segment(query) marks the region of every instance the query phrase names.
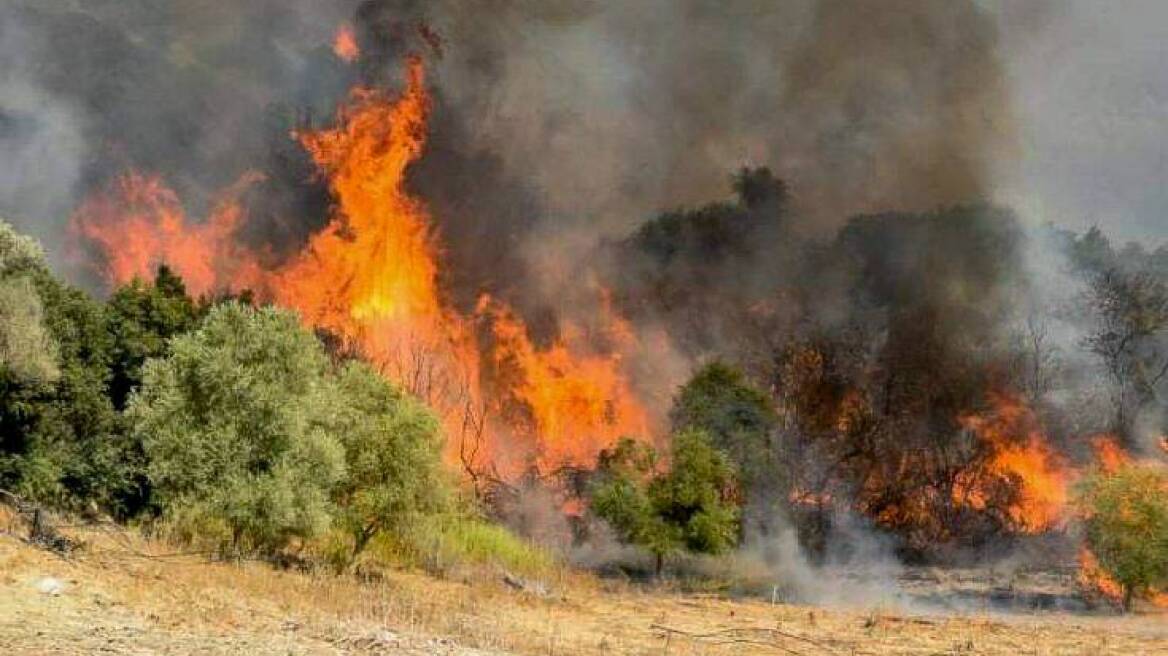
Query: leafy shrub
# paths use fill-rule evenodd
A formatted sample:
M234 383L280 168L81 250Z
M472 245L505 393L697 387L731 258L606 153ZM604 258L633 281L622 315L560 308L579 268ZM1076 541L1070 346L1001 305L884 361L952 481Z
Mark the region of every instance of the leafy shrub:
M199 329L171 340L167 357L146 361L140 389L131 398L127 412L133 437L142 444L149 480L171 531L185 539L208 542L230 553L258 552L270 556L294 543L325 537L319 549L336 568L349 565L380 532L405 532L411 524L446 509L451 487L442 468L440 425L434 413L359 361L346 362L338 372L317 337L302 327L294 313L228 302L213 307Z
M141 387L131 398L127 412L135 439L140 440L148 461L147 472L165 516L180 527L197 527L221 548L236 553L249 552L274 553L296 538L309 538L326 530L332 519L331 493L345 473L344 450L331 427L336 399L334 386L328 375L328 362L318 341L300 326L295 314L273 309L255 309L233 302L215 307L198 330L173 339L168 357L147 362Z
M1168 474L1152 467L1129 465L1112 474L1098 473L1088 478L1079 489L1079 502L1087 518L1085 522L1088 545L1104 571L1123 587L1125 609L1130 608L1133 598L1155 588L1168 585Z
M124 441L117 432L116 415L106 394L110 372L109 361L110 340L106 331L104 308L81 291L53 279L37 242L19 235L0 220L0 332L5 333L0 364L0 484L39 502L73 509L92 503L116 510L119 497L132 478L137 462L127 455Z
M591 489L591 511L607 522L624 541L643 547L656 557L656 573L660 575L666 557L682 549L697 553L718 554L734 546L738 533L738 510L733 500L737 484L733 466L725 455L711 445L709 436L704 431L689 429L673 435L670 469L664 473L655 471L656 457L651 448L626 439L610 451L602 452L598 466L600 477Z
M402 530L408 523L419 520L423 515L439 512L447 506L449 484L442 469L440 428L438 420L431 410L387 381L363 363L355 362L345 365L338 377L338 414L333 427L344 449L347 472L336 492L340 523L352 535L354 555L359 554L373 537L385 530Z
M752 385L741 371L725 363L713 362L701 368L681 389L674 403L670 416L675 432L690 429L704 431L709 437L713 446L726 454L734 464L751 501L764 505L774 503L769 497L785 490L786 470L770 440L778 424L778 418L766 393Z

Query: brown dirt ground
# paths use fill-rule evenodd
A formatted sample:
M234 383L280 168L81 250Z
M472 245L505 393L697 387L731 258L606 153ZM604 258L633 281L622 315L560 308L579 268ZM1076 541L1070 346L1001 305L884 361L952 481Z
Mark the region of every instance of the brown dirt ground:
M548 595L509 588L495 572L464 575L461 580L442 580L422 574L392 572L375 581L279 571L258 562L236 565L209 562L196 556L167 556L167 547L112 529L85 534L86 547L67 559L28 545L10 535L0 535L0 654L322 654L355 653L432 654L755 654L1051 654L1168 654L1168 616L1107 617L1059 614L931 616L909 614L891 609L839 610L646 590L566 571L548 585ZM47 577L63 584L58 595L41 591Z

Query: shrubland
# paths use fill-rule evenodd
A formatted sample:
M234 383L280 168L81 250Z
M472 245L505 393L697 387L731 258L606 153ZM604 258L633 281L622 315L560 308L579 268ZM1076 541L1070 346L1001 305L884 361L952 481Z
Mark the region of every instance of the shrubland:
M164 265L152 281L133 280L102 302L54 278L37 243L0 222L0 429L0 487L28 500L58 510L110 516L176 542L229 559L251 558L325 565L345 572L359 566L404 566L438 570L462 564L548 574L558 566L554 556L486 520L481 507L465 497L442 464L440 424L433 411L359 359L339 354L326 338L305 328L296 314L271 307L256 307L247 296L191 299L181 279Z
M786 232L789 190L766 169L743 170L734 177L735 201L661 214L620 243L608 245L611 270L620 275L614 302L632 317L679 326L670 337L700 366L672 399L668 448L657 450L642 436L630 436L602 452L572 488L585 524L604 525L621 543L651 555L658 575L681 555L722 554L793 521L812 556L824 550L832 503L843 503L898 539L903 554L922 559L946 545L973 546L1026 529L1007 511L1023 491L1010 477L994 479L992 502L975 509L954 502L962 475L990 470L996 447L974 441L962 417L990 411L994 393L1022 400L1056 449L1068 448L1073 430L1109 431L1129 446L1166 391L1167 286L1163 252L1113 248L1096 229L1081 236L1051 228L1042 234L1062 252L1084 291L1075 310L1059 319L1085 336L1075 358L1051 345L1046 315L1019 323L1015 305L1035 310L1032 299L1020 298L1020 226L1008 209L982 205L854 217L829 242L812 244ZM105 515L225 557L319 564L344 573L400 565L444 573L463 564L547 573L559 565L556 557L508 531L487 499L475 498L442 463L443 426L432 410L326 333L313 332L293 313L255 303L250 294L191 298L181 278L163 265L152 281L133 280L101 301L53 276L38 245L0 223L0 486L53 509ZM1084 486L1087 535L1104 568L1133 593L1163 584L1127 535L1158 525L1157 506L1140 503L1141 527L1131 526L1132 498L1147 498L1150 482L1126 475ZM1057 375L1077 382L1098 369L1108 376L1078 417L1064 417L1053 399ZM759 248L771 236L798 246L775 254ZM765 301L783 297L792 310L777 313Z

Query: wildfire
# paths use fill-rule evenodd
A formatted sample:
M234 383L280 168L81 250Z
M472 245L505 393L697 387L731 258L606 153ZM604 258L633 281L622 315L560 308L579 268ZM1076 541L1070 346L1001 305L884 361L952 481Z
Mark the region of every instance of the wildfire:
M122 283L135 278L150 279L160 264L167 263L184 277L189 289L196 295L207 293L232 278L242 287L257 281L261 274L253 259L233 239L244 218L237 199L242 191L262 178L258 173L247 173L223 195L208 219L198 224L189 223L176 194L157 177L131 172L116 179L107 190L94 194L81 205L72 217L71 228L75 236L85 239L99 250L104 260L101 272L110 283Z
M299 310L315 324L355 337L373 324L385 321L425 321L441 323L443 312L438 293L436 256L426 211L420 202L404 193L403 182L406 167L420 155L423 146L428 105L420 62L410 64L407 89L399 101L393 102L374 91L362 89L354 91L351 105L342 109L338 128L296 135L326 176L338 204L334 217L323 231L313 236L304 252L278 275L277 300Z
M1084 546L1079 549L1078 557L1079 567L1076 578L1080 585L1088 589L1094 590L1111 601L1117 603L1121 602L1124 596L1122 585L1110 577L1101 567L1097 558L1091 550Z
M537 349L528 338L527 326L509 309L485 297L480 302L480 313L491 315L495 345L492 355L496 367L512 370L516 381L509 391L530 413L525 432L541 441L539 465L571 464L588 466L599 451L623 436L646 436L650 429L648 415L638 402L621 370L621 356L618 352L591 354L583 353L582 334L576 326L565 322L560 337L546 349ZM614 330L624 331L624 324L614 324ZM541 453L550 446L554 447L549 453Z
M1058 524L1065 516L1068 499L1068 488L1072 475L1062 458L1052 450L1033 412L1019 399L1003 394L994 394L991 398L994 408L989 415L970 415L960 418L960 422L966 429L974 432L991 450L990 458L980 471L963 472L954 487L954 501L981 510L990 505L994 486L1000 483L1012 486L1016 493L1006 509L1011 520L1022 532L1040 533Z
M445 302L440 287L439 239L425 203L405 192L405 171L424 151L430 105L421 61L409 61L406 87L398 98L373 89L355 88L348 104L340 109L335 127L295 134L327 181L336 204L327 226L311 237L303 251L280 266L266 268L234 239L245 215L237 203L224 203L205 223L187 223L177 196L157 179L130 173L118 187L87 202L73 219L78 233L105 255L105 275L113 284L148 275L164 261L190 281L193 293L248 287L267 300L297 310L309 325L329 330L362 351L387 375L435 407L446 418L449 456L459 453L459 441L469 429L482 444L475 448L474 465L488 464L509 475L529 466L590 465L599 451L623 436L648 437L650 430L649 414L634 393L624 371L624 353L638 346L631 328L613 312L604 290L598 290L600 331L585 331L564 320L557 339L545 348L532 343L527 326L505 303L484 296L473 322ZM508 374L484 381L480 365L484 360ZM489 327L485 335L474 330L479 321Z
M351 25L347 24L343 24L338 29L335 35L332 48L335 55L346 62L350 63L356 60L359 56L360 52L355 33Z
M1127 453L1118 443L1115 437L1110 435L1098 435L1090 440L1095 454L1096 461L1100 469L1106 473L1114 473L1132 460Z

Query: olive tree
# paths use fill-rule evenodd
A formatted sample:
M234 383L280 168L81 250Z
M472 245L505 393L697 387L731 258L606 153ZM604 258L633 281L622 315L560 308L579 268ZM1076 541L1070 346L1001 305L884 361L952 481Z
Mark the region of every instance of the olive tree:
M350 362L338 374L339 403L334 429L344 451L348 473L335 489L339 523L352 536L354 557L379 533L388 530L399 530L410 521L445 508L450 487L441 466L441 441L439 420L430 409L385 379L364 363Z
M213 308L199 329L173 339L167 357L146 362L139 390L132 395L127 412L135 439L140 441L147 459L147 474L164 515L186 536L208 538L235 554L248 552L275 553L295 538L309 538L327 529L332 521L332 491L345 475L345 452L335 430L337 408L335 383L328 374L329 362L318 340L301 326L296 314L271 308L255 309L232 301Z

